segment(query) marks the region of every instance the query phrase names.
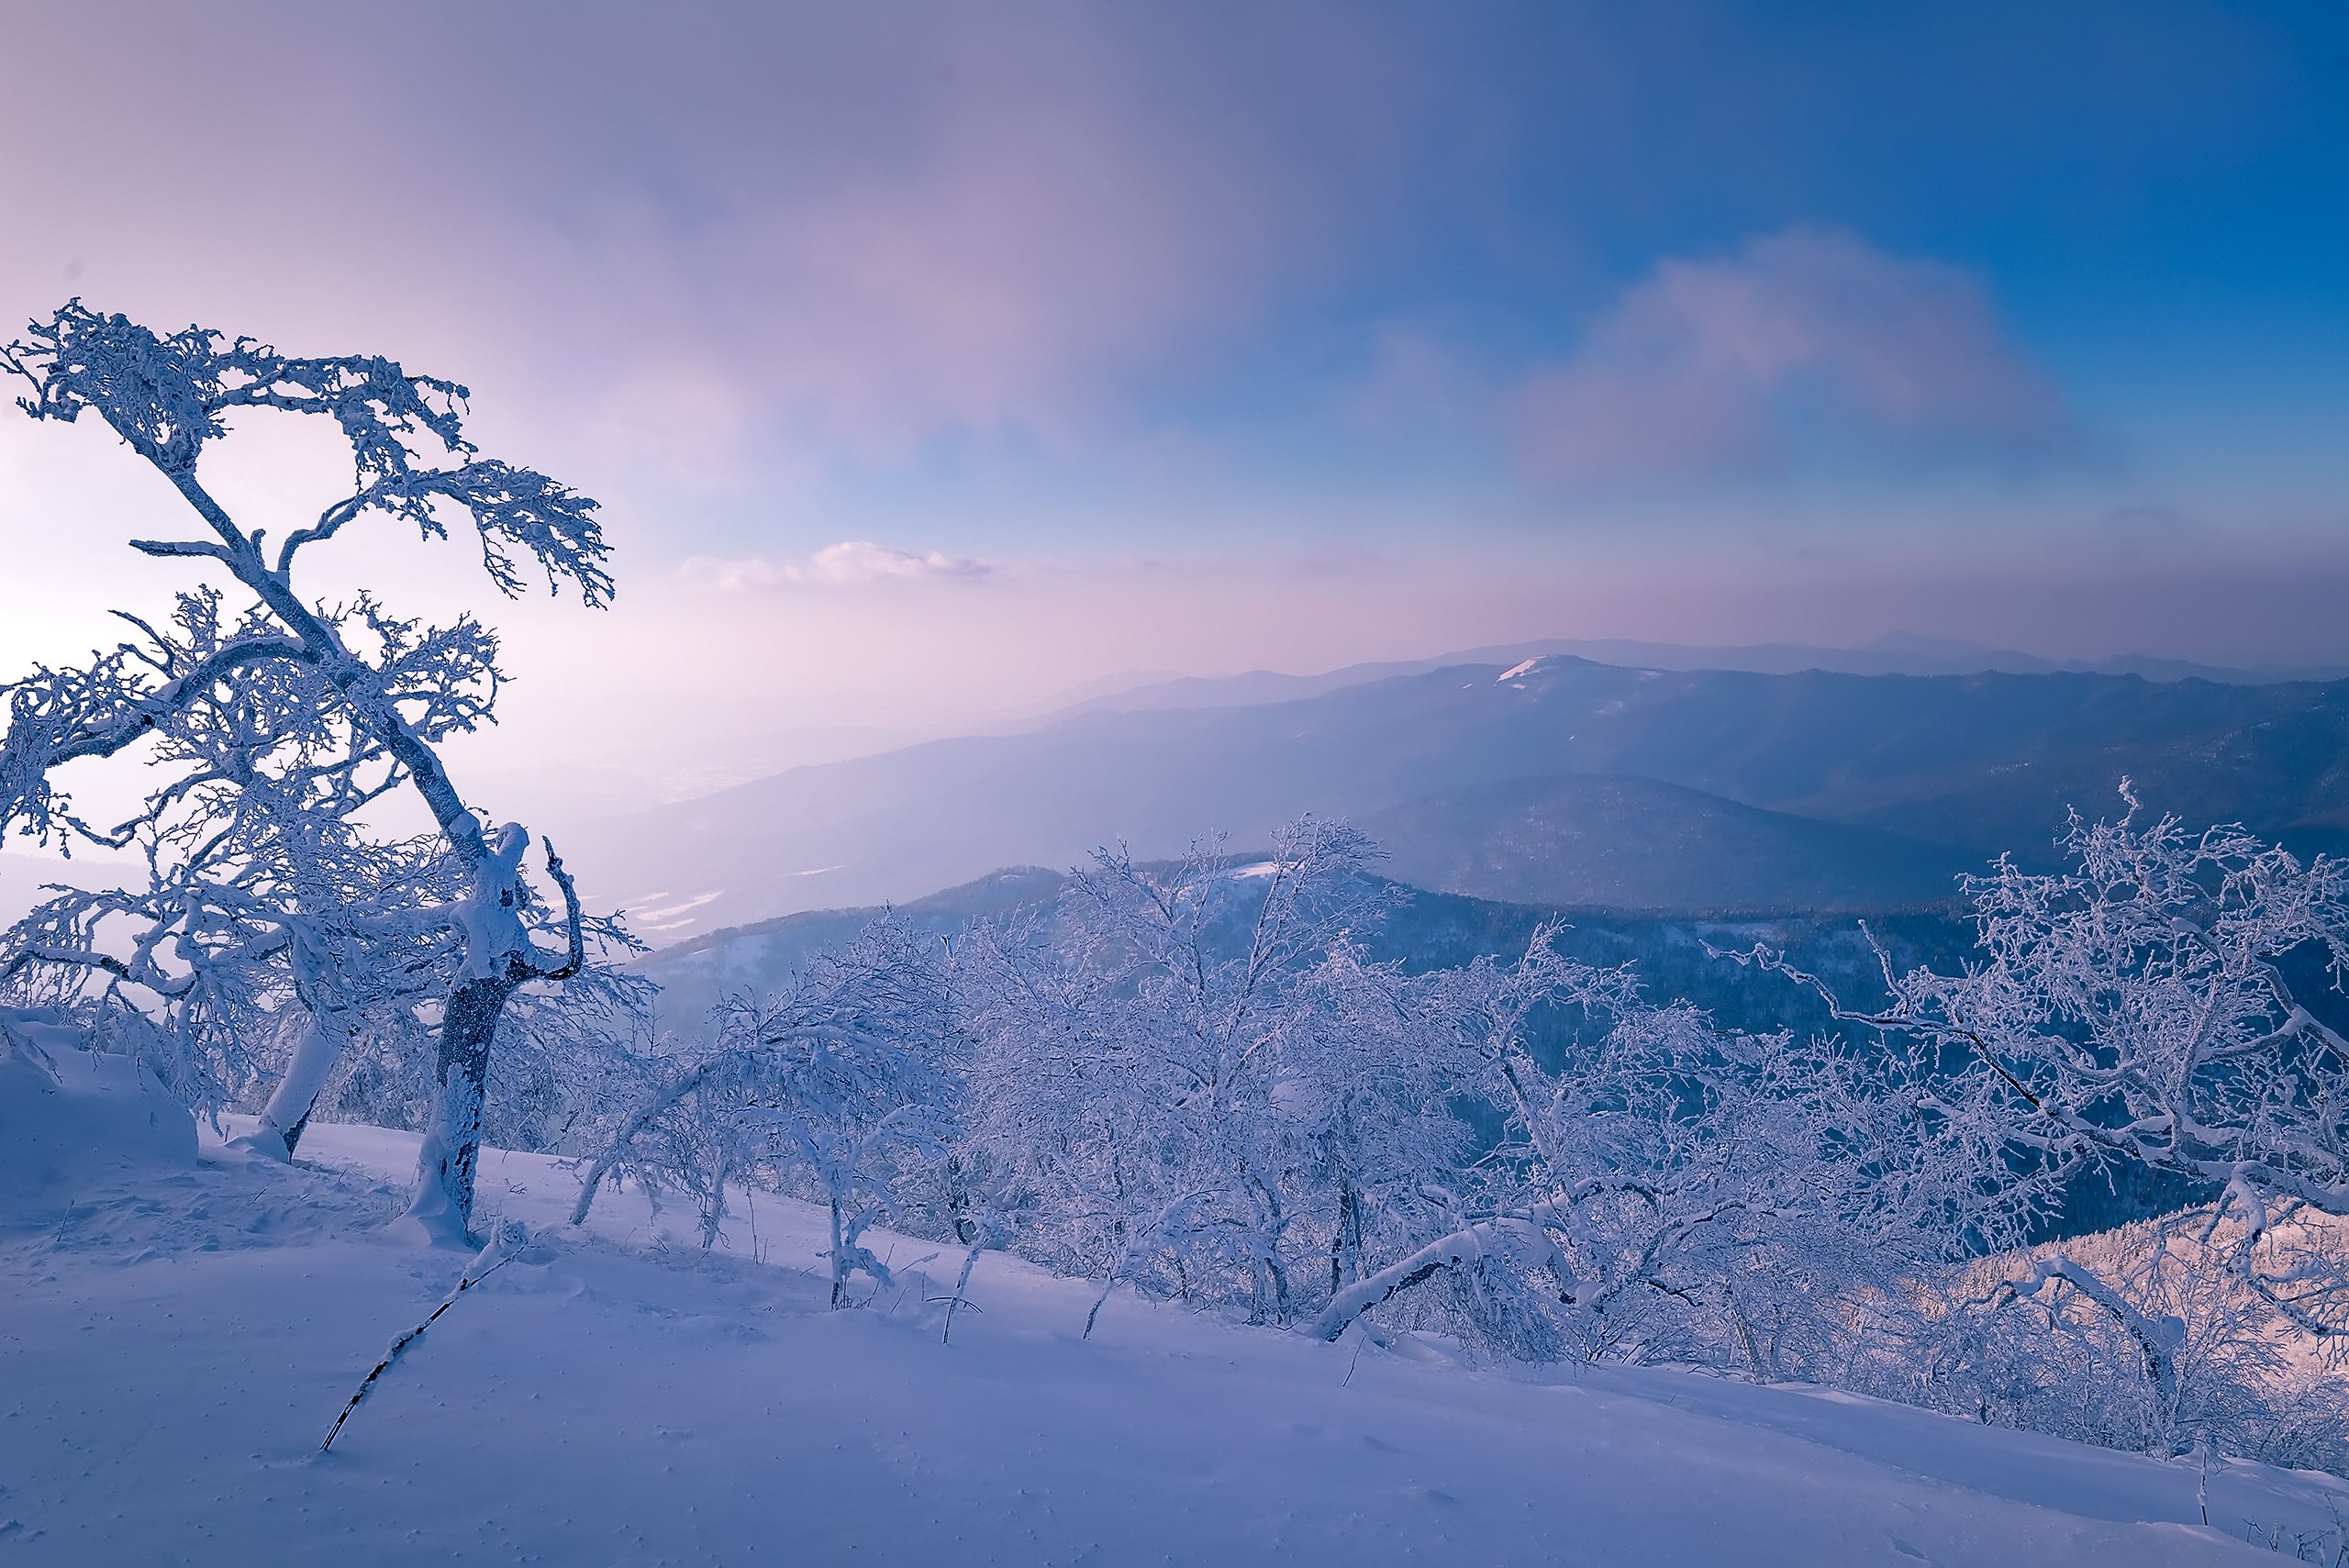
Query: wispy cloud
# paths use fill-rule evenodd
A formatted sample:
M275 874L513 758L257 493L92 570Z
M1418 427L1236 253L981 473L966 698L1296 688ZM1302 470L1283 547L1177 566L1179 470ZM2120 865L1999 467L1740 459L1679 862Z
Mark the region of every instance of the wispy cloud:
M678 575L691 584L728 591L767 590L791 587L840 588L907 582L981 583L1003 570L998 562L974 558L954 557L935 550L919 554L869 541L851 540L824 547L802 562L771 562L760 557L731 559L696 555L681 564Z
M2010 342L1984 291L1967 273L1934 261L1890 256L1850 232L1798 227L1753 240L1723 260L1664 260L1598 321L1572 359L1529 376L1518 398L1521 462L1534 476L1555 481L1630 480L1765 473L1815 457L1867 462L2044 460L2074 446L2077 433L2056 386Z

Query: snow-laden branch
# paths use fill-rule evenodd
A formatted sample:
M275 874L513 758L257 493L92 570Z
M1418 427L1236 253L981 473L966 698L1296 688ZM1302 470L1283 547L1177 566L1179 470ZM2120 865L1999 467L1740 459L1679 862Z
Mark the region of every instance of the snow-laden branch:
M406 1350L463 1295L522 1254L529 1245L529 1230L519 1221L503 1221L488 1242L462 1273L456 1284L420 1323L395 1337L377 1363L369 1371L338 1415L319 1446L320 1454L328 1451L346 1423L375 1385Z
M492 580L509 596L522 587L511 550L535 556L552 587L568 579L590 606L608 603L612 587L594 502L536 473L478 457L461 433L465 387L439 378L411 373L380 357L291 358L256 342L195 328L165 337L116 316L100 316L74 301L0 351L0 364L33 385L18 406L36 417L71 420L93 408L142 457L173 480L217 528L225 520L190 488L202 448L227 434L223 414L248 406L331 417L351 447L358 491L283 542L273 575L283 581L300 548L332 537L361 513L376 509L406 518L429 536L447 537L433 503L447 500L471 515ZM218 545L142 544L153 553L214 555L239 568L262 566L257 536L239 535L230 526ZM420 434L460 461L454 468L428 467L420 462Z
M1452 1232L1338 1293L1308 1329L1312 1336L1334 1342L1359 1316L1444 1271L1481 1266L1488 1253L1497 1251L1517 1262L1531 1262L1552 1271L1559 1284L1561 1300L1572 1304L1575 1281L1570 1265L1544 1229L1529 1221L1502 1216Z
M1994 1308L2006 1303L2033 1296L2052 1282L2062 1281L2109 1315L2128 1333L2143 1358L2144 1373L2159 1394L2161 1418L2165 1421L2176 1415L2180 1393L2176 1357L2186 1342L2187 1326L2176 1315L2149 1318L2094 1273L2061 1254L2037 1262L2024 1278L2005 1280L1988 1296L1967 1303L1968 1307Z

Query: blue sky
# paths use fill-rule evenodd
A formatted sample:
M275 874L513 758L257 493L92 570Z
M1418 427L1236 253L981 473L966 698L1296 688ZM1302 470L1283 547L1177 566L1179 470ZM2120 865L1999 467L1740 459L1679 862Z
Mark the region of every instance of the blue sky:
M599 495L622 550L620 604L607 619L536 604L495 612L513 636L515 743L559 751L602 692L672 714L679 734L841 723L930 728L1124 668L1304 670L1528 636L1854 642L1900 630L2084 657L2135 651L2221 662L2348 662L2349 14L2321 6L5 6L16 150L1 171L0 295L20 318L76 295L161 326L196 320L303 352L377 351L472 384L484 445ZM99 608L170 584L115 543L154 497L102 439L13 420L0 429L0 528L50 592L0 635L9 666L87 644ZM314 509L341 479L314 435L253 429L217 476L250 508ZM489 606L456 556L384 539L342 570L387 581L419 607Z

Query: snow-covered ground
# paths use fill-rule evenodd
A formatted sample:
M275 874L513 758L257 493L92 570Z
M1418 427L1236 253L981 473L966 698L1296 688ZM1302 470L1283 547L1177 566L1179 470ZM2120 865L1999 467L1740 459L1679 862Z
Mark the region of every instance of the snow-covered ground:
M637 1190L604 1195L584 1231L562 1226L577 1180L546 1156L486 1154L482 1200L553 1243L464 1295L381 1381L325 1458L317 1441L388 1340L431 1310L468 1260L395 1247L378 1234L409 1173L411 1135L332 1125L309 1132L302 1168L250 1162L208 1140L194 1168L118 1171L0 1199L0 1563L754 1563L1374 1562L2137 1564L2221 1562L2319 1540L2332 1562L2349 1483L2232 1463L2210 1473L2204 1528L2197 1467L2076 1446L1804 1387L1758 1388L1672 1370L1572 1368L1531 1375L1248 1328L1116 1296L1089 1343L1079 1337L1093 1289L989 1254L944 1345L941 1305L961 1254L900 1237L872 1240L902 1274L857 1310L827 1310L818 1212L770 1197L745 1206L714 1254L697 1249L689 1208L653 1214Z

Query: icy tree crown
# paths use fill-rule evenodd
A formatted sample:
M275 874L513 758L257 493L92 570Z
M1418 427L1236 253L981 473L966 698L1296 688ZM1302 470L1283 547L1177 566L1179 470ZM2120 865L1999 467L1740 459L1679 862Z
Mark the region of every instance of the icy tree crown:
M94 313L75 299L0 352L0 362L32 384L34 395L17 401L31 417L72 421L92 408L139 455L187 490L205 444L228 433L222 416L232 409L263 407L333 417L352 448L355 493L326 509L314 526L295 531L281 544L273 571L283 578L300 547L330 537L363 512L379 510L411 520L426 537L448 537L435 503L447 501L467 511L479 535L485 570L509 597L523 587L517 552L535 557L553 590L568 578L591 607L608 604L613 587L594 501L538 473L480 457L461 432L467 388L451 381L411 373L382 356L290 357L257 341L196 327L163 337L122 317ZM420 449L429 438L451 463L428 464ZM177 548L139 545L152 553L214 553Z

